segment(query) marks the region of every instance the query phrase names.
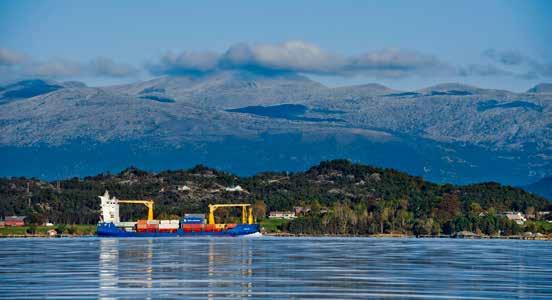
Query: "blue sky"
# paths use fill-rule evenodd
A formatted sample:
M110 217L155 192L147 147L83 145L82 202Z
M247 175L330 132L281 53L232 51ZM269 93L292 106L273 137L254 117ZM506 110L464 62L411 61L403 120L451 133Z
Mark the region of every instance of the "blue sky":
M260 70L299 72L331 86L377 82L399 89L416 89L437 83L454 81L488 87L515 90L526 90L537 82L552 82L552 2L548 1L381 1L277 1L270 3L259 1L161 1L22 1L0 1L0 67L4 70L0 77L50 77L61 80L82 80L92 85L101 85L135 81L170 73L189 74L224 68L254 67ZM230 49L238 49L241 56L237 60L226 55Z

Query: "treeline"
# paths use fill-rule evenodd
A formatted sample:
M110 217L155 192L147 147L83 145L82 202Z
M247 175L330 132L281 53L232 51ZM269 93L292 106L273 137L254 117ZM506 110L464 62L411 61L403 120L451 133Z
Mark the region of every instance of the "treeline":
M495 210L483 211L480 205L474 202L467 213L462 212L458 206L437 209L428 216L422 215L416 216L408 207L408 201L404 199L393 201L382 201L375 207L366 207L363 203L355 204L337 202L326 212L322 213L312 210L296 219L283 224L281 230L297 234L326 234L367 235L390 233L398 234L429 235L452 235L459 232L472 232L477 234L494 235L517 235L525 231L545 233L552 233L552 226L545 226L546 223L530 222L520 225L504 216L498 215Z
M288 224L283 229L298 233L367 234L397 232L420 234L445 234L461 231L489 233L500 231L506 234L514 234L525 229L498 215L505 211L537 212L551 209L548 200L519 189L494 183L486 183L463 186L434 184L392 169L385 169L352 163L346 160L334 160L320 163L305 172L291 173L273 172L261 173L251 177L241 177L202 166L197 166L188 170L165 171L157 173L146 172L135 168L129 168L117 174L106 173L90 177L48 182L30 178L0 178L0 216L15 215L27 215L29 221L34 223L95 224L99 218L99 196L106 190L120 199L143 199L150 198L155 200L155 214L159 217L180 216L186 213L205 213L209 203L256 203L257 217L261 218L273 210L292 210L295 206L310 207L310 212ZM146 207L130 205L121 207L121 219L132 220L146 217ZM220 218L227 220L233 216L233 212L220 210ZM240 185L244 191L233 191L226 189Z
M318 176L326 174L347 174L347 176L336 176L343 183L351 175L357 177L367 173L372 181L363 184L362 191L367 189L371 192L359 194L364 196L336 199L332 201L327 198L323 205L317 200L303 205L314 209L298 218L284 224L282 229L291 233L310 234L342 234L357 235L390 233L422 235L451 235L463 231L489 235L517 235L525 231L545 233L552 233L552 224L535 220L520 225L504 216L502 212L513 211L529 214L542 221L543 217L539 217L539 211L551 211L552 205L549 201L519 189L494 183L485 183L461 186L447 184L439 185L423 181L422 179L391 170L381 170L340 160L324 162L308 171ZM328 209L319 210L324 204L328 205Z

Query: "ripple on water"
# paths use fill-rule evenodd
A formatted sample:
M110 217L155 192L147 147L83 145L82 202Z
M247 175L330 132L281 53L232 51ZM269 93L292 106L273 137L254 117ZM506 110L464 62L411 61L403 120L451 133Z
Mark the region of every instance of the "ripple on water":
M0 298L12 299L49 298L172 298L176 297L197 298L359 298L375 297L422 298L471 298L475 299L498 298L552 298L552 243L543 241L409 239L339 238L280 238L265 237L255 239L209 238L125 239L91 238L59 239L0 239Z

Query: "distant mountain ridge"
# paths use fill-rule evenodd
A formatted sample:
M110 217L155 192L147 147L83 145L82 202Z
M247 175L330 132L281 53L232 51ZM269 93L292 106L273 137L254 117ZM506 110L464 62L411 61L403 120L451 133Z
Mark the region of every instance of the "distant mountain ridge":
M552 201L552 176L548 176L550 177L545 177L534 183L527 185L522 188L525 189L525 190L536 194L546 198Z
M526 91L529 93L552 93L552 83L541 83Z
M266 169L297 171L326 159L347 157L355 161L396 168L440 182L450 181L458 183L493 180L516 185L523 185L552 174L552 122L551 118L552 94L539 92L517 93L500 90L485 89L454 83L442 84L415 91L399 91L377 84L330 88L297 74L279 74L265 75L242 71L225 71L199 76L168 76L137 83L105 87L91 87L75 82L61 83L35 80L30 86L24 82L0 88L0 162L3 166L0 176L29 175L50 178L84 175L136 165L151 170L186 167L202 163L243 175Z
M39 80L25 80L9 85L0 88L0 105L21 99L25 99L49 93L64 87L55 83Z

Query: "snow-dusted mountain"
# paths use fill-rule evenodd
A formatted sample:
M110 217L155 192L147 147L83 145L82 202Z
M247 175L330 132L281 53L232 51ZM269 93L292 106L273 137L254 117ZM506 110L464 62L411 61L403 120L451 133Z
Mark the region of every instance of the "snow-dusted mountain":
M398 91L376 84L329 88L297 74L261 75L249 72L225 71L197 77L163 77L133 84L96 88L73 82L61 83L37 80L25 81L0 88L0 175L35 175L49 178L91 174L99 171L116 170L132 165L153 169L184 167L199 163L243 174L269 169L300 170L323 159L344 158L400 169L438 181L462 182L492 180L519 185L534 181L552 173L552 94L548 93L542 84L524 93L485 89L453 83L443 84L414 91Z
M526 91L529 93L552 93L552 83L541 83Z

